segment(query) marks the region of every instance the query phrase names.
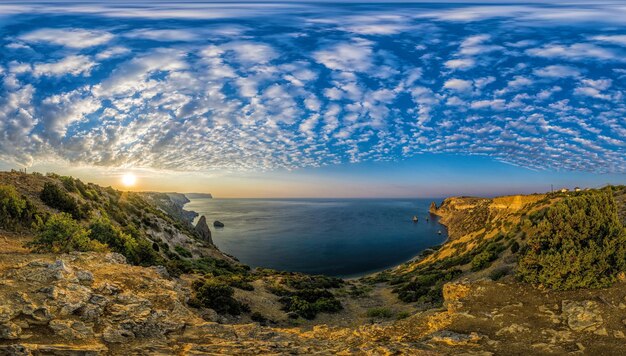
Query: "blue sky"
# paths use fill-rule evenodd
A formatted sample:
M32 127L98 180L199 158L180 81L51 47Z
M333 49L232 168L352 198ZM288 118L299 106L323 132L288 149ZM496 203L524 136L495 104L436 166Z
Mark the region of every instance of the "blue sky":
M363 4L306 3L108 2L30 2L0 3L0 167L25 167L65 172L105 184L115 184L118 175L130 170L141 176L144 189L212 191L221 196L401 196L432 196L543 191L554 185L598 186L607 183L626 183L626 6L621 2L526 2Z

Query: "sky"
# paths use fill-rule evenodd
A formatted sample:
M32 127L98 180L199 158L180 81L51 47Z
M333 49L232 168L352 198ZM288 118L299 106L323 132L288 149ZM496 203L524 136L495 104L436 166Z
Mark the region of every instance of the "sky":
M119 188L123 174L136 174L138 184L131 189L212 193L218 197L432 197L543 192L558 187L597 187L607 184L626 184L626 5L621 1L507 1L403 2L394 4L315 2L169 2L165 1L1 2L0 11L0 169L25 168L30 171L56 172Z

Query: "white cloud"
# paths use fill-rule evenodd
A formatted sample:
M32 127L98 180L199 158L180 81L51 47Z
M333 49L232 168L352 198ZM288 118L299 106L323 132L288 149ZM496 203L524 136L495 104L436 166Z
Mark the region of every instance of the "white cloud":
M126 94L139 90L146 89L148 84L146 81L149 74L156 72L170 72L180 70L187 68L187 64L182 59L181 52L165 50L167 51L159 51L146 55L137 57L119 66L112 74L112 75L94 88L94 93L99 96L104 96Z
M20 36L19 39L23 41L32 43L49 44L49 43L66 47L79 49L102 45L112 40L114 36L110 33L104 31L80 29L65 29L43 28L25 34Z
M587 43L577 43L570 45L551 44L545 45L539 48L534 48L526 50L526 53L532 56L551 58L561 58L581 61L582 60L590 60L594 59L601 60L613 60L618 58L613 51Z
M33 65L33 75L38 77L41 76L59 76L70 75L74 76L83 75L89 75L91 70L98 64L94 62L87 56L81 55L76 55L74 56L69 56L56 62L44 63L37 63Z
M472 68L475 64L475 60L471 58L463 58L459 59L454 59L446 61L444 65L448 68L451 69L455 69L466 70Z
M556 78L579 77L581 74L580 70L574 67L562 65L552 65L534 70L534 74L540 77Z
M194 41L199 38L198 33L189 30L177 29L153 29L138 29L130 31L124 34L124 36L129 38L146 39L156 41L168 42L169 41Z
M324 64L328 68L333 70L366 72L371 68L372 64L371 60L373 51L370 46L360 43L340 43L323 50L321 50L313 53L313 56L317 62Z
M234 52L237 60L243 64L265 64L278 57L277 52L270 46L266 44L249 42L231 42L221 46L225 50L229 50Z
M96 54L95 58L99 60L104 60L121 56L127 54L131 52L131 50L125 47L121 46L116 46L103 50L103 51Z
M597 41L626 46L626 35L598 35L600 36L596 36L592 37L592 39Z
M612 84L612 80L608 79L599 79L597 80L585 79L581 81L581 85L575 88L574 93L578 95L586 96L604 100L611 100L611 95L603 93L605 91L610 88Z
M473 89L473 85L471 80L453 79L448 79L444 84L444 88L453 90L464 93L469 92Z
M54 95L43 100L40 110L43 124L46 130L46 133L55 137L64 137L69 126L75 122L83 120L85 115L92 113L100 108L100 102L92 97L82 89L71 92L62 94Z

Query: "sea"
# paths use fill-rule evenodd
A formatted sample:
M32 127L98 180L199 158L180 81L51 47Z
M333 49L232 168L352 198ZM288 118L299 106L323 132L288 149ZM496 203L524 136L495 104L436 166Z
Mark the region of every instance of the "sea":
M249 266L350 278L358 277L399 265L413 258L426 249L443 243L447 238L446 228L438 222L439 218L427 212L432 199L219 199L195 198L183 208L205 215L210 226L214 243L220 250L235 257ZM215 220L221 221L225 226L221 228L212 227ZM418 222L411 221L413 216L418 216Z

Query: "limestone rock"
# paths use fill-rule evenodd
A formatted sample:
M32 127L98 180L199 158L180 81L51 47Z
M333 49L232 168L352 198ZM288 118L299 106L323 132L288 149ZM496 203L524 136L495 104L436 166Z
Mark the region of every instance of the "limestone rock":
M5 339L11 340L18 339L22 332L22 331L21 327L14 323L10 322L5 324L0 325L0 340Z
M201 217L195 227L195 229L197 233L202 240L207 242L211 244L213 244L211 232L207 223L206 218L205 216L201 216Z
M583 331L594 332L600 329L603 323L603 318L602 318L598 303L589 300L583 301L574 301L564 300L562 303L562 316L572 331Z
M70 340L83 339L88 338L93 336L93 332L92 328L80 321L64 320L53 320L49 323L49 327L53 330L55 334L65 339Z
M102 336L104 340L109 343L123 343L136 337L132 331L121 328L115 328L109 325L103 332Z
M215 227L221 227L219 228L226 226L223 223L217 220L216 221L215 220L213 224L214 226Z
M105 255L105 261L111 263L123 264L127 264L127 262L126 257L118 253L109 253Z
M461 346L473 344L476 344L483 338L477 334L478 333L473 332L468 335L446 330L443 330L436 332L431 335L431 341L444 343L453 346Z
M433 202L435 201L431 202L429 209L429 211L431 214L435 214L437 210L437 206L435 202Z

